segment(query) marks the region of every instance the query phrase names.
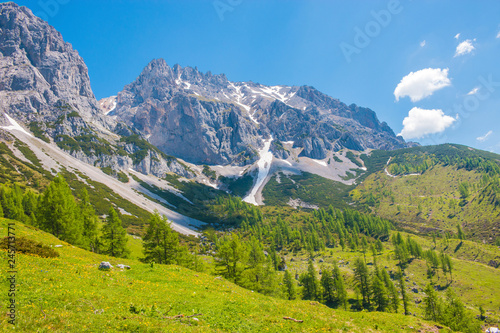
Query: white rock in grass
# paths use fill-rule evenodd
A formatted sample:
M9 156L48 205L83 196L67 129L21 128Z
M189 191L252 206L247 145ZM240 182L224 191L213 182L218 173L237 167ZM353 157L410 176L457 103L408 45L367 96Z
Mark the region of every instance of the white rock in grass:
M103 261L103 262L100 263L99 268L101 270L109 270L114 267L108 262Z

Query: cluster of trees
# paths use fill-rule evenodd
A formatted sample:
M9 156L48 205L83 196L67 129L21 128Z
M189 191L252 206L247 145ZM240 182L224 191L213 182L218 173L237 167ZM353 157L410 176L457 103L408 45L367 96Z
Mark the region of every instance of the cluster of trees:
M388 171L392 174L399 175L413 173L423 173L433 166L438 164L455 166L459 169L465 169L469 171L474 170L491 176L496 175L500 175L500 164L493 159L486 158L482 156L473 156L474 152L462 149L456 149L456 147L442 147L439 151L429 152L421 151L428 148L412 149L412 151L394 156L388 167Z
M433 166L437 164L438 162L434 155L423 155L413 154L407 153L397 157L390 163L387 167L388 172L394 175L402 175L416 173L422 174Z
M424 303L424 310L426 319L433 320L449 327L454 331L459 331L467 333L480 332L480 325L478 321L474 319L472 314L466 309L464 305L456 295L451 288L447 290L445 300L440 299L437 293L431 284L428 284L424 290L426 295L423 301Z
M276 251L267 252L256 238L252 237L243 242L236 232L220 237L216 242L216 252L215 257L216 273L241 286L264 294L287 299L294 299L299 298L324 302L330 306L339 306L347 309L347 293L344 279L339 269L338 265L334 264L332 270L325 266L322 267L322 274L319 280L312 261L310 259L307 271L294 278L286 266L284 258L278 256ZM282 279L278 271L285 271ZM298 288L297 283L301 285L302 289Z
M82 191L80 198L74 198L70 188L62 175L57 175L42 193L38 194L29 189L25 191L17 184L0 186L0 216L30 224L52 234L62 240L74 245L99 253L120 257L127 257L129 252L126 246L126 232L116 211L111 207L100 233L100 218L96 215L86 190Z
M196 271L203 271L205 266L196 253L197 248L194 253L189 252L188 246L180 243L179 238L179 234L172 229L170 223L165 216L161 216L156 210L150 217L147 229L143 239L143 250L144 256L141 260L148 263L169 264L177 264Z
M391 241L394 247L395 258L399 263L399 267L404 270L409 262L413 259L422 258L423 252L421 245L419 244L408 235L406 241L399 232L392 235Z
M299 280L302 286L302 299L321 301L330 306L343 307L346 311L348 304L347 293L344 279L336 262L333 265L333 270L325 266L321 268L321 278L318 279L312 260L309 261L308 270L300 275Z
M261 242L276 250L288 249L295 252L304 249L310 253L330 247L340 246L344 249L348 247L354 251L360 248L366 249L369 243L381 243L381 240L387 240L392 226L390 222L378 217L365 214L349 209L339 210L331 207L327 210L320 209L310 214L302 216L300 223L285 222L279 215L276 219L264 219L261 214L253 211L253 215L248 214L241 224L241 229L244 235L257 238Z
M354 273L354 277L356 285L356 291L362 298L358 300L358 308L363 309L380 311L393 312L397 313L400 304L400 300L398 290L392 280L385 268L380 269L376 264L374 269L371 273L364 260L358 257L355 262ZM407 316L409 313L409 303L405 288L402 271L396 275L399 281L403 304L404 312Z
M277 270L284 269L284 259L278 257L275 251L269 254L264 250L262 244L255 238L249 238L249 240L243 242L237 233L231 233L223 236L216 240L215 269L216 273L241 286L267 295L279 296L283 296L284 290L279 287L281 280ZM288 297L295 295L293 290L287 290Z

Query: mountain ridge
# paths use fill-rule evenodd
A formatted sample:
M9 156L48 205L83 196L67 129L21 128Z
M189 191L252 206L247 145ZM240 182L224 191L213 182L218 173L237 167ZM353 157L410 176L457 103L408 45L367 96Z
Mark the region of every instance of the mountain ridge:
M295 141L295 147L303 148L302 156L321 159L325 158L328 151L337 151L343 148L358 150L373 149L392 149L414 146L414 143L406 143L401 137L397 137L385 122L380 122L372 110L354 105L349 106L308 86L267 86L251 82L233 82L228 80L225 74L214 75L210 72L203 73L192 67L182 67L177 64L171 67L162 59L153 59L143 70L136 80L126 86L117 95L116 101L117 105L112 115L118 119L152 137L151 141L166 153L176 155L176 151L153 135L161 130L172 131L171 124L157 126L158 112L166 118L174 111L183 113L179 109L192 108L201 116L189 119L212 129L204 134L210 139L199 143L204 156L199 156L198 151L193 151L193 157L182 156L192 163L223 164L245 164L255 162L250 150L260 149L273 130L280 141ZM237 129L236 133L221 133L229 122L220 119L214 124L209 122L229 109L233 117L232 128ZM301 128L288 128L284 121L296 124L303 122L308 124ZM242 161L235 157L243 152L247 158ZM181 145L186 143L179 132ZM221 141L226 141L224 147L220 148ZM186 98L179 106L180 97ZM292 115L283 115L290 110Z

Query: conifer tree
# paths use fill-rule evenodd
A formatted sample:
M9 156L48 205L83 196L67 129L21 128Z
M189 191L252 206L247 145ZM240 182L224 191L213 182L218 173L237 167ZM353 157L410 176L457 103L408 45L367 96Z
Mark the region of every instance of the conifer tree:
M451 288L449 288L446 293L446 302L441 311L441 320L440 322L449 327L455 331L459 331L467 333L480 332L480 325L479 323L466 308L464 305Z
M145 261L148 262L154 261L160 264L175 264L178 256L179 246L178 234L171 229L170 224L165 216L160 216L157 210L150 216L148 228L144 237L143 247L144 247L143 251L145 255Z
M424 299L424 312L426 318L435 321L441 321L442 306L440 301L435 290L434 289L431 284L428 284L424 290L426 296Z
M36 225L36 218L34 217L36 213L38 204L37 201L38 201L38 197L33 191L28 189L24 194L22 200L22 202L24 213L29 219L28 218L30 224L32 225Z
M362 237L361 242L361 246L364 258L365 263L366 265L366 252L368 247L368 243L365 237Z
M217 251L216 262L217 270L228 280L238 283L240 278L241 272L243 269L242 265L245 262L246 250L237 234L230 234L232 235L227 235L217 241Z
M338 304L342 306L346 311L347 309L347 293L344 281L337 263L334 263L333 275L334 277L334 283L336 291L336 300Z
M391 309L396 313L398 312L399 300L399 296L397 290L388 273L385 269L384 267L380 272L381 279L382 279L387 290L387 296L389 300L389 304Z
M382 243L380 239L377 239L376 244L376 248L378 253L380 254L382 252L384 248Z
M303 286L302 294L302 298L308 300L316 300L318 295L318 283L317 279L316 274L312 260L309 261L307 272L303 273L301 277L300 276L300 281Z
M398 276L399 274L399 280L401 293L402 297L404 312L405 315L410 315L409 308L409 301L408 296L406 292L406 288L404 279L402 271L400 270Z
M320 283L322 287L323 296L323 300L328 304L332 304L335 300L336 299L335 294L335 287L333 275L332 271L329 268L325 267L322 270L322 274L320 279Z
M69 187L64 178L59 173L52 181L44 192L38 204L37 215L37 221L41 229L49 232L62 240L75 245L81 245L83 228L82 221L78 215L77 205Z
M85 247L93 252L99 252L98 227L98 218L95 213L95 211L90 201L88 193L86 189L84 188L81 196L81 200L79 204L80 216L82 220L83 226L83 242Z
M377 311L384 311L387 309L389 302L387 295L387 290L384 284L379 278L377 275L374 275L372 281L372 288L373 298L374 302L377 307L376 308Z
M283 283L285 290L285 295L288 300L294 300L296 297L296 291L292 276L288 270L286 270L284 276Z
M362 259L358 257L355 262L354 275L356 282L358 288L361 293L363 301L363 307L368 308L370 305L370 291L371 293L370 285L368 268Z
M110 208L106 221L102 229L102 233L103 253L112 256L122 258L128 257L130 251L128 249L126 245L128 240L126 236L126 230L122 227L122 222L119 217L114 208Z
M461 226L458 222L457 227L457 235L458 239L463 240L465 240L465 235L462 230Z

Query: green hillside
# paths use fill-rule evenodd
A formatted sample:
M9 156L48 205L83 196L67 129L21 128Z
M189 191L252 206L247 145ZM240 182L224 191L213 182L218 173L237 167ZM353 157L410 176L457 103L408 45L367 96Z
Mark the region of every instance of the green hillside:
M239 287L221 278L192 271L175 265L148 265L131 259L119 259L91 253L62 242L53 236L15 221L16 234L51 246L64 245L56 250L60 257L48 258L27 254L17 254L17 291L16 295L17 313L16 330L24 332L70 332L110 332L117 331L150 332L313 332L329 331L350 332L403 332L436 332L436 325L414 317L387 313L347 312L331 309L317 302L303 301L288 301L267 297ZM100 261L108 261L116 267L110 271L98 271ZM5 237L9 220L0 218L0 234ZM6 316L2 316L1 331L12 331ZM6 251L2 250L2 271L6 271L7 260ZM116 269L118 263L130 265L130 270ZM2 304L6 302L7 293L1 293ZM288 317L303 321L302 323L284 319ZM6 280L2 284L4 289L8 287Z
M467 236L473 239L494 243L500 235L500 156L458 145L439 145L441 146L421 147L401 150L393 152L374 152L365 162L372 165L371 174L358 186L350 192L351 198L359 204L365 205L368 209L378 215L395 221L397 225L407 230L426 233L435 232L456 233L457 224L461 225Z

